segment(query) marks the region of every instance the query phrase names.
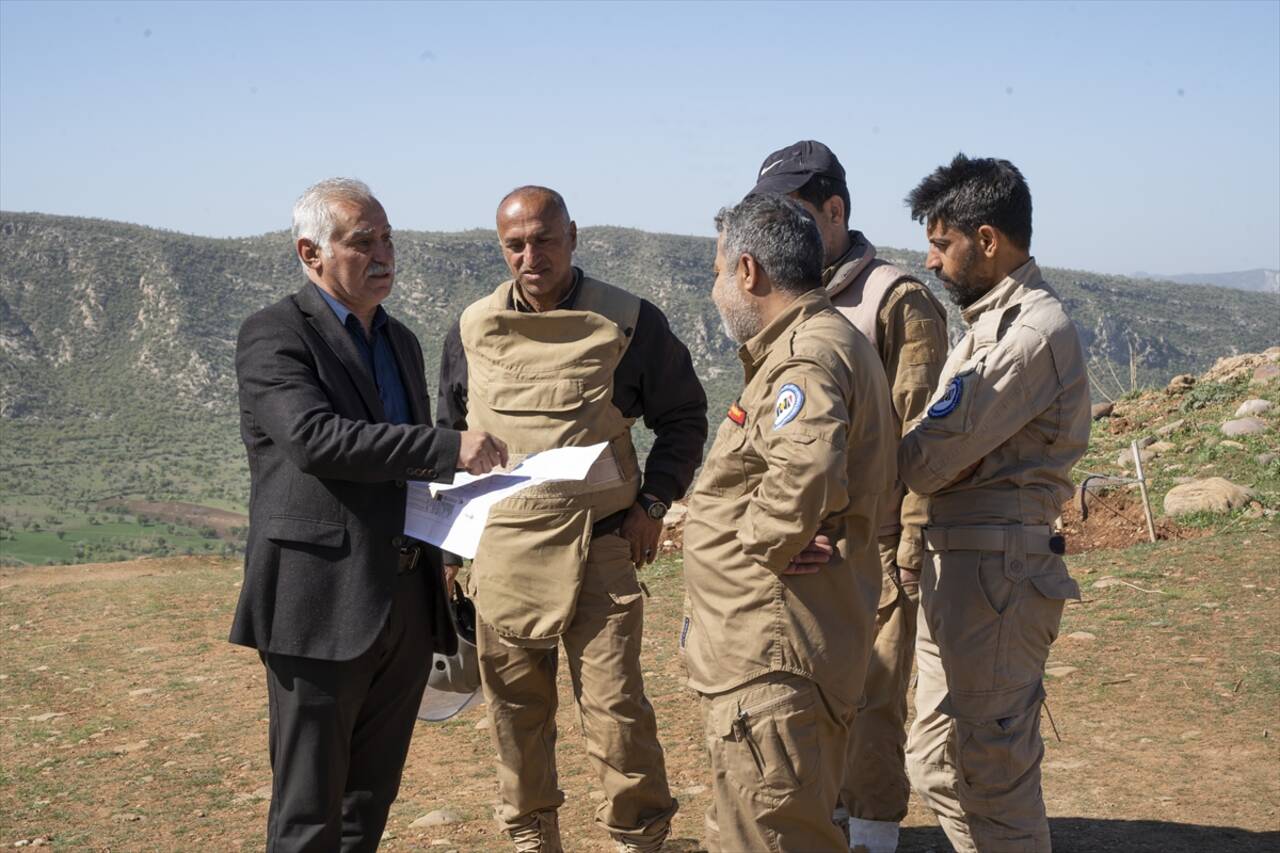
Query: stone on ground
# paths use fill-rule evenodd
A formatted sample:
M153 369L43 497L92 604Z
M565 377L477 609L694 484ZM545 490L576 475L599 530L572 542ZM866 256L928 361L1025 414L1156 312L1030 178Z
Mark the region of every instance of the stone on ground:
M1246 505L1254 498L1253 491L1220 477L1212 477L1176 486L1166 494L1163 504L1165 515L1176 516L1202 511L1224 513Z
M431 811L415 820L410 824L410 828L422 828L426 827L453 824L463 822L464 818L457 812L448 808L444 808Z
M1098 420L1102 418L1109 417L1114 411L1115 402L1103 402L1094 404L1091 408L1091 415L1093 420Z
M1237 409L1234 416L1238 418L1259 415L1267 412L1273 408L1273 404L1269 401L1255 398L1243 402Z
M1227 421L1221 426L1221 433L1230 436L1236 436L1256 434L1267 431L1267 422L1255 417L1244 417Z
M1156 429L1156 434L1163 437L1171 434L1181 428L1186 423L1185 419L1178 419Z

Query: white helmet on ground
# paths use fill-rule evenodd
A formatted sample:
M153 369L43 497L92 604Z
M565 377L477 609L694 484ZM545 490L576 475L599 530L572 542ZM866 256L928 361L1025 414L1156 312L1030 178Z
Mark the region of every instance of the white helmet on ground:
M481 701L479 665L476 644L476 614L474 604L463 593L460 586L455 583L448 609L458 637L458 648L454 655L433 654L426 689L417 715L419 719L433 722L444 721Z

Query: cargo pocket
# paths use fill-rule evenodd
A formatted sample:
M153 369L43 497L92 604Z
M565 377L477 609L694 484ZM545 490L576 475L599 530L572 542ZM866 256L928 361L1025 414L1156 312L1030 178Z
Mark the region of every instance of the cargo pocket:
M590 539L592 514L590 509L556 510L496 506L491 511L472 566L476 593L475 602L480 615L499 635L516 640L544 640L560 636L572 621L582 583Z
M748 797L776 806L819 781L821 762L816 699L812 685L801 688L784 681L749 687L733 698L712 705L709 722L727 781Z
M1008 806L1010 780L1023 779L1039 760L1043 750L1039 732L1039 715L1044 692L1038 683L1028 688L983 698L976 702L956 699L952 711L955 717L955 760L957 775L957 792L963 808L981 813L997 813Z

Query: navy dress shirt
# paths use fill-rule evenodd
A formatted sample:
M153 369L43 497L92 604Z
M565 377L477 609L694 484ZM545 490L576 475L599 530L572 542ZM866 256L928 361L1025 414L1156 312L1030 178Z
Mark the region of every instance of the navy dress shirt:
M317 286L318 291L332 309L353 340L375 382L384 411L386 422L393 424L412 424L412 418L405 388L387 330L388 316L381 306L377 307L371 326L371 335L366 335L358 317L339 301Z

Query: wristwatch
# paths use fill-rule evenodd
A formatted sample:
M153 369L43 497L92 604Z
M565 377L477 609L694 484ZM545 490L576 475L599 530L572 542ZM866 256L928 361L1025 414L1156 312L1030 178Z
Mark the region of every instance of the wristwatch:
M661 520L667 513L669 508L667 504L656 498L642 493L638 495L637 502L649 517L654 520Z

